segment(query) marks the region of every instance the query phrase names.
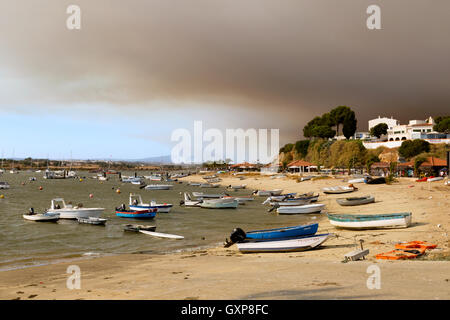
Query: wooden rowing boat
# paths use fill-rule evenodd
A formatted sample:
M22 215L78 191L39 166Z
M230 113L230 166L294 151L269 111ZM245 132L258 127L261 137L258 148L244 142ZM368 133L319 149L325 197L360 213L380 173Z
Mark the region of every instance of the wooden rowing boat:
M337 197L336 202L342 206L353 206L366 204L375 202L375 198L373 196L367 195L369 196L358 197L338 198Z
M358 189L352 186L337 186L335 187L327 187L322 189L324 193L329 194L339 194L352 192Z
M294 206L285 206L277 208L277 213L280 214L292 214L313 213L317 213L324 209L325 205L326 204L306 204L308 205Z
M351 214L327 214L328 217L331 224L339 228L356 229L390 228L402 227L405 228L410 226L412 218L412 213L407 212L405 213L393 213L370 215L371 214L363 215L359 214L355 215Z

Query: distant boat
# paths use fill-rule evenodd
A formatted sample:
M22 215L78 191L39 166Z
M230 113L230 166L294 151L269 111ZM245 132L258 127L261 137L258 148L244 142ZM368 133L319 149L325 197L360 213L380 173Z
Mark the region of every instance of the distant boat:
M184 239L184 237L179 235L168 234L164 233L150 231L144 230L139 230L139 232L156 237L163 238L174 239L179 240Z
M201 184L202 183L194 182L188 182L187 184L191 186L200 186Z
M334 187L330 187L324 188L322 189L324 193L329 194L338 194L354 192L358 188L351 186L338 186Z
M51 208L46 211L52 213L59 213L61 219L75 219L80 218L99 217L103 212L105 208L85 208L80 204L74 207L70 204L65 203L64 199L60 198L56 198L51 201Z
M384 177L380 177L376 178L366 177L364 181L367 184L382 184L386 183L386 178Z
M204 199L199 205L200 207L205 208L214 209L237 208L239 203L236 199Z
M427 181L431 182L436 181L440 181L444 179L443 177L432 177L434 178L429 178Z
M10 186L8 182L0 182L0 189L10 189Z
M198 207L202 200L193 200L188 192L185 192L184 195L184 200L182 200L180 201L180 205L183 205L187 207Z
M410 226L412 218L412 214L409 212L405 213L400 213L378 214L373 215L371 214L364 215L358 214L327 214L328 217L331 224L337 227L351 229L364 229L381 228L406 227Z
M234 186L230 185L226 188L236 190L240 189L244 189L246 188L246 184L241 184L243 185L238 185Z
M324 209L325 205L326 204L306 204L308 205L294 206L285 206L277 208L277 213L282 214L294 214L313 213L317 213Z
M149 184L151 185L146 185L144 189L149 190L168 190L173 188L173 185L154 184L153 184Z
M227 195L223 194L206 194L202 192L192 192L193 196L197 198L220 198Z
M11 169L9 172L12 174L17 174L20 172L16 169Z
M275 206L275 205L282 206L299 206L309 204L312 202L311 199L301 199L299 200L293 200L279 201L275 201L269 202L270 205Z
M277 196L281 195L281 194L283 190L281 189L276 189L272 190L256 190L252 193L258 196Z
M79 223L97 225L105 225L107 219L103 218L93 217L83 218L79 217L77 219Z
M156 230L156 226L141 225L135 224L128 224L124 226L124 231L134 232L138 232L141 230L151 231L155 231Z
M25 214L24 213L23 218L27 220L41 222L55 222L59 220L60 218L59 214L55 213L51 213L47 212L39 214L34 213L34 209L30 208L29 214Z
M200 188L217 188L221 185L218 184L205 183L201 184L200 183Z
M258 230L245 232L239 228L234 229L230 236L231 243L236 243L240 242L256 240L266 240L283 239L304 236L313 235L317 232L318 228L318 224L316 223L314 224L293 226L270 229Z
M157 212L156 208L145 209L137 210L132 210L134 209L127 210L122 206L123 207L116 208L116 216L124 218L143 219L151 219L155 218Z
M369 196L358 197L338 198L337 197L336 202L342 206L353 206L367 204L375 202L375 198L373 196L367 195Z
M269 252L286 252L301 251L313 249L323 244L326 240L332 236L332 234L322 234L318 235L315 235L292 239L284 240L265 241L249 242L237 243L238 250L244 253Z

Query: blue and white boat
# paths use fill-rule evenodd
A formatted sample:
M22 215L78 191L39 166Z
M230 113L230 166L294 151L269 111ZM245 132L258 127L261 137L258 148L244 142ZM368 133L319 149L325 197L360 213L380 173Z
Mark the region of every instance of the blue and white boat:
M152 200L149 204L145 203L143 203L141 196L137 194L130 193L129 204L130 209L133 210L137 210L154 209L156 208L158 213L169 213L173 206L174 205L165 203L163 204L159 204Z
M239 228L236 228L230 236L231 242L240 242L248 240L266 240L285 239L299 237L304 236L313 235L317 232L318 228L318 223L313 224L293 226L262 230L258 230L246 232Z
M339 228L356 229L390 228L400 227L405 228L411 225L412 216L412 212L406 212L404 213L371 214L327 214L329 220L331 224Z

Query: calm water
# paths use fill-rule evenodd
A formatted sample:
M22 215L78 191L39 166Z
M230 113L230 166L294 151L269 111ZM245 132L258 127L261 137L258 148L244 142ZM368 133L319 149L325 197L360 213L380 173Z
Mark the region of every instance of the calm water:
M173 190L140 190L139 186L119 182L117 175L109 175L110 180L102 182L88 178L96 174L84 172L77 173L86 178L81 182L77 179L46 180L42 178L43 173L22 172L18 174L0 174L0 181L7 181L12 187L7 190L0 190L5 198L0 200L0 270L44 264L54 260L71 258L86 255L99 255L142 252L155 253L164 253L191 248L215 246L223 242L235 227L240 227L247 231L259 229L308 223L320 221L320 217L316 215L279 215L267 212L268 207L262 205L263 197L255 197L254 201L241 205L236 209L225 209L219 210L183 207L178 205L182 198L181 191L201 191L207 193L222 193L226 188L202 188L175 183ZM23 220L22 215L32 206L38 214L50 206L51 199L59 197L65 198L66 203L70 201L74 204L83 203L84 207L105 207L103 217L108 219L106 226L85 225L71 220L60 220L56 223L42 223ZM140 194L146 203L153 199L160 203L170 203L174 205L170 213L161 213L153 220L137 220L115 217L114 208L123 203L128 204L129 192ZM180 240L161 239L138 233L123 232L123 224L134 223L156 225L158 232L183 235L186 239ZM251 189L227 192L231 195L250 195ZM29 182L29 177L36 177L37 181ZM150 175L150 172L139 172L139 175ZM132 175L132 172L123 172L123 175ZM119 186L121 193L115 193ZM38 190L41 185L44 190ZM88 197L92 192L93 198Z

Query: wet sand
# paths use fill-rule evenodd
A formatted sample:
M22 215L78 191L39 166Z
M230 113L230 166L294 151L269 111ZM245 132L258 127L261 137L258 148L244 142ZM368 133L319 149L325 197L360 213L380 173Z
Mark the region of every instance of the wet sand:
M335 200L340 195L324 195L321 191L322 187L347 184L339 178L323 179L298 183L291 178L273 179L257 176L242 180L229 176L223 178L222 185L246 184L248 190L281 188L286 192L320 192L319 202L326 204L328 213L368 213L413 212L413 225L405 229L373 230L360 230L356 231L336 229L325 219L320 222L318 233L331 232L338 236L327 240L320 249L291 253L240 254L236 246L162 255L128 254L64 262L44 266L0 272L0 299L7 299L326 299L450 299L450 270L448 261L435 261L440 256L448 256L449 248L448 232L450 224L450 188L443 185L442 181L430 183L418 183L411 179L403 178L391 185L375 185L355 184L360 189L351 195L375 195L376 203L354 207L340 207ZM375 254L393 250L395 243L413 240L429 241L438 245L438 249L430 250L423 258L406 261L387 261L374 259ZM359 240L364 240L363 244L370 252L367 260L343 263L344 254L359 247ZM66 282L70 274L66 273L67 267L74 264L79 266L81 271L81 289L67 289ZM374 264L380 267L381 289L368 289L367 280L372 273L367 273L367 267ZM192 176L182 179L186 181L202 181L201 176ZM261 206L262 215L268 208ZM215 189L201 189L207 193ZM257 197L256 201L263 201L264 197Z

